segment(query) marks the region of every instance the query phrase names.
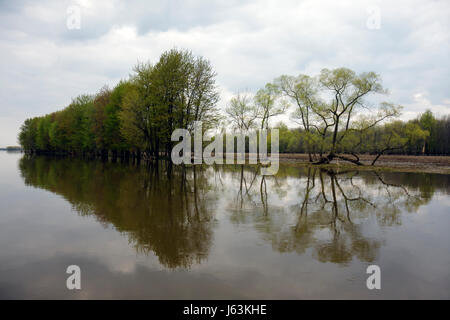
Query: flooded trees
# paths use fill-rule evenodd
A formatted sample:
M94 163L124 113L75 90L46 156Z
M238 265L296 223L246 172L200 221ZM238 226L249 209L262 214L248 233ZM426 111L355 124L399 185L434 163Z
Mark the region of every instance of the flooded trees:
M251 103L251 99L248 94L238 93L237 95L231 98L229 103L225 110L225 114L226 113L233 128L234 129L240 132L246 132L250 130L255 128L258 116L258 112L254 105Z
M401 107L390 103L382 103L378 108L372 108L364 99L373 94L382 94L387 91L382 87L380 77L374 72L362 73L358 75L352 70L345 68L338 68L333 70L323 69L317 77L311 77L307 75L301 75L297 77L281 76L276 81L282 92L295 104L296 108L293 117L301 122L304 132L304 136L307 142L306 146L310 161L312 161L311 152L314 144L318 144L320 157L316 164L328 163L337 158L360 165L362 165L355 151L359 144L354 138L355 134L361 134L365 132L386 120L393 118L399 115ZM350 149L351 158L341 153L344 149Z
M173 49L162 54L156 63L138 63L130 77L121 81L112 89L105 87L92 95L79 95L64 109L47 115L26 120L22 126L18 138L26 153L49 153L109 157L128 157L154 159L162 155L169 156L173 145L171 135L175 128L193 131L195 121L202 121L204 132L210 129L218 129L222 114L218 107L219 93L215 82L216 74L209 61L186 50ZM373 72L358 73L346 68L324 69L316 76L303 75L293 76L282 75L253 94L238 94L232 98L223 113L227 116L230 127L239 132L248 133L252 130L268 130L271 121L291 108L291 119L300 124L299 128L288 128L279 123L281 152L307 153L309 162L317 164L327 164L336 159L361 165L360 154L375 154L374 165L383 154L390 153L444 155L450 153L450 117L437 118L430 111L426 111L416 119L407 122L393 121L400 114L401 106L385 102L373 105L368 98L386 93L377 74Z
M217 113L216 104L218 100L218 94L215 84L215 74L209 62L203 58L193 56L190 51L173 49L162 54L159 61L154 65L149 63L137 65L134 70L135 74L131 77L129 90L125 96L122 110L119 114L121 125L121 132L127 140L129 144L136 148L145 150L148 156L158 158L161 151L168 155L172 148L171 134L175 128L193 130L194 121L202 121L207 128L212 127L217 120Z
M317 96L318 90L317 81L312 77L305 75L299 75L298 77L288 76L284 75L276 79L275 82L283 94L289 98L293 103L295 107L294 111L292 115L293 120L299 123L303 130L303 137L306 142L306 153L308 153L309 161L312 162L313 136L313 130L322 137L322 141L327 135L327 131L330 126L332 126L331 122L321 110L320 102ZM313 117L315 115L322 118L324 126L320 128L315 125ZM320 155L322 155L323 149L323 144L320 144Z
M19 135L19 141L27 153L58 153L84 155L100 155L104 157L111 153L115 159L118 155L128 157L130 153L140 159L141 153L148 157L158 158L161 153L170 153L172 143L170 136L175 128L193 130L194 121L202 121L205 129L214 127L218 121L219 113L216 107L219 96L215 81L216 74L209 61L202 57L194 56L190 51L174 49L163 53L156 63L138 63L134 69L134 74L127 80L122 81L111 90L105 86L96 95L81 95L72 100L71 104L63 110L41 117L26 120Z

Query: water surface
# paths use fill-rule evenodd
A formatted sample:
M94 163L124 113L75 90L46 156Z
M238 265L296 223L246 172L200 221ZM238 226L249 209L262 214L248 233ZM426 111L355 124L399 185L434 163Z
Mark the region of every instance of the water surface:
M450 175L415 173L356 171L332 171L283 165L276 176L262 178L254 166L231 166L176 168L170 171L164 163L151 166L60 158L32 157L0 151L0 298L125 298L212 299L393 298L450 298ZM379 265L382 273L382 290L368 290L366 286L366 267L373 264ZM73 264L80 266L82 290L69 291L66 287L66 267Z

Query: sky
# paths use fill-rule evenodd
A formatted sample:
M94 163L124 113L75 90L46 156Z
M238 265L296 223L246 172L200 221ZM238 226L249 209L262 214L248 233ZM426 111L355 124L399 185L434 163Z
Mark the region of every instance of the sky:
M63 108L78 94L93 94L106 84L112 87L120 80L128 78L136 62L157 61L161 53L172 48L187 49L210 60L217 73L217 82L221 95L219 106L223 109L233 94L245 91L254 92L280 75L318 74L322 68L346 67L358 72L374 71L380 75L390 94L382 99L404 106L402 119L408 120L429 109L438 116L450 114L450 38L450 0L375 1L296 0L256 1L213 0L205 1L182 0L159 1L115 0L12 1L0 0L0 146L16 145L19 128L26 118L43 115ZM289 115L284 118L289 124Z

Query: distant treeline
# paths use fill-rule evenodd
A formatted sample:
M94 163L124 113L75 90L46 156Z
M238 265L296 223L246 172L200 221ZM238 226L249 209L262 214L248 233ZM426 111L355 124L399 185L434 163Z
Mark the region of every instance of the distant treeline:
M385 92L378 75L372 72L358 75L345 67L332 70L324 69L316 78L305 75L279 77L250 97L244 94L238 94L230 100L223 116L217 107L219 92L215 82L216 74L208 60L193 55L190 51L173 49L162 54L157 64L138 63L129 79L120 81L113 89L104 86L96 95L79 95L64 109L44 116L27 119L22 126L18 138L24 152L40 154L45 153L114 157L156 158L169 155L175 142L171 141L171 135L175 128L193 130L195 121L203 121L203 131L211 129L219 130L229 126L235 131L247 133L251 130L269 129L269 121L275 116L283 114L291 107L295 109L291 116L302 125L297 129L288 129L284 124L278 124L280 131L280 152L308 153L311 161L326 163L338 158L360 164L357 153L371 153L380 155L388 153L450 155L450 117L436 119L429 110L415 120L406 122L392 120L400 114L401 106L385 103L373 110L363 104L365 96L375 93L381 94ZM343 153L352 154L354 158L347 157ZM329 99L322 98L328 93Z
M448 115L441 118L436 118L431 111L427 110L417 118L406 122L399 120L373 127L365 137L364 143L360 144L356 149L342 145L338 151L342 153L350 153L355 152L369 154L376 154L382 149L383 141L387 137L391 137L391 147L382 154L422 155L450 155L450 116ZM304 134L304 130L300 128L288 128L284 123L280 123L275 127L279 128L280 148L280 153L307 153L307 142L302 137ZM399 138L405 130L408 125L418 126L426 133L425 136L419 139L404 139L404 141L396 144L393 140ZM319 152L318 148L313 145L313 153ZM395 138L393 132L399 133Z
M13 151L20 151L23 149L19 146L8 146L5 148L0 148L0 150Z
M161 154L171 152L173 143L170 138L174 128L192 129L195 121L202 121L205 131L217 121L218 111L216 106L219 96L215 83L215 73L212 69L210 62L201 57L194 57L190 51L173 49L162 54L157 64L139 63L134 69L134 75L111 90L105 86L96 95L81 95L74 99L71 104L62 110L44 116L25 120L19 135L19 142L28 153L67 153L81 155L99 155L106 158L111 153L113 157L144 156L158 158Z

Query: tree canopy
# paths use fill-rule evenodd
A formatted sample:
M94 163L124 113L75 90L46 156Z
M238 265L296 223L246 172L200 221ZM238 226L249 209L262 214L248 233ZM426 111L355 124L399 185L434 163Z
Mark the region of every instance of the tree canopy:
M422 154L450 154L450 117L438 119L428 110L414 120L404 122L397 119L402 110L402 106L389 102L373 103L371 96L383 96L388 92L382 85L380 76L373 72L356 73L348 68L324 69L315 76L301 74L297 76L283 75L268 83L254 93L239 93L230 99L224 110L225 118L218 107L219 91L216 85L216 73L208 60L187 50L172 49L163 53L156 63L148 62L137 64L129 78L121 81L112 89L105 86L93 95L83 94L73 99L69 105L62 110L43 116L25 120L21 128L18 139L23 149L29 153L61 153L124 156L133 155L139 157L143 155L153 158L170 154L172 147L171 135L175 128L193 130L195 121L202 121L204 130L219 129L223 119L227 119L229 126L234 130L248 134L252 130L265 130L270 128L277 117L290 111L291 119L299 124L299 128L289 128L281 122L275 126L279 129L280 152L308 153L310 161L319 164L341 159L360 165L359 154L366 153L376 154L373 165L381 155L389 153Z

